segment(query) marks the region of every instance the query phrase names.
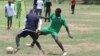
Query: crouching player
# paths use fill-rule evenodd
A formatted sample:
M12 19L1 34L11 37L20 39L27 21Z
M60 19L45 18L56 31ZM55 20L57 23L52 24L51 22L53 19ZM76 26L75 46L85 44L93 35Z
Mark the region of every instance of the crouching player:
M41 47L41 46L37 40L38 38L37 39L38 35L37 32L41 27L42 26L38 26L38 25L40 21L39 17L34 13L33 14L33 10L32 9L26 17L26 23L25 27L22 32L17 35L16 38L16 46L17 52L19 50L20 42L20 38L23 37L25 38L27 35L30 35L33 41L32 43L36 43L37 47L43 52L42 48Z

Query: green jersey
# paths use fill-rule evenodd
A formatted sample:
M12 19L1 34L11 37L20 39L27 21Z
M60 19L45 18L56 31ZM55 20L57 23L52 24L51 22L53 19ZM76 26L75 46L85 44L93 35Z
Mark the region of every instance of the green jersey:
M66 27L67 27L66 22L63 17L59 17L57 18L55 14L52 14L50 17L51 21L52 21L50 26L47 28L43 28L45 29L40 30L43 34L44 32L44 35L50 34L54 37L57 37L60 30L63 25Z
M62 16L58 17L57 18L54 12L50 17L51 21L52 21L50 26L49 29L49 30L54 31L57 33L59 32L62 26L63 26L67 27L66 22Z

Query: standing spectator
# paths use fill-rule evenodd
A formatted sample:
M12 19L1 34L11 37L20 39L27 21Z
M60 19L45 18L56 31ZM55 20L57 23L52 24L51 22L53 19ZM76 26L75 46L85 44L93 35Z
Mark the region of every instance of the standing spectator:
M37 3L37 8L36 6L37 9L36 14L39 16L41 16L42 12L43 5L43 1L42 0L38 0Z
M71 6L72 14L74 14L75 8L76 0L72 0L71 3L72 5Z
M7 29L10 29L12 26L12 20L14 15L16 15L15 9L15 5L12 3L13 2L9 0L8 3L7 5L6 3L5 10L5 15L7 18Z
M48 19L46 18L45 18L45 22L48 20L48 22L50 22L50 19L49 18L51 13L51 8L52 4L50 0L48 0L45 5L46 9L45 16L46 17L48 16Z

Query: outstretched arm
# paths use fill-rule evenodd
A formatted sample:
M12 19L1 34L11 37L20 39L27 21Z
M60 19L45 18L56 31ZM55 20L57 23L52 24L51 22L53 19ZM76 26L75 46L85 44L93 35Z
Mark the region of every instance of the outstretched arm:
M72 38L73 38L70 33L68 26L65 27L69 37Z

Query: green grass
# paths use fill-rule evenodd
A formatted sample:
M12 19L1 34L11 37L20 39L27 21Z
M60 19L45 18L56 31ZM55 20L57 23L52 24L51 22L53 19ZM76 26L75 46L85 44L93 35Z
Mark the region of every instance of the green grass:
M100 56L100 47L99 49L100 45L100 36L99 38L100 32L100 15L99 11L100 9L99 7L100 5L81 5L77 4L76 7L76 11L74 15L71 14L70 7L70 3L67 2L67 5L66 2L62 3L64 4L57 4L53 3L52 10L53 13L55 9L59 7L62 8L62 14L65 18L67 22L68 20L68 25L72 35L73 35L74 39L72 39L68 38L67 34L63 26L61 30L60 29L59 38L60 40L63 44L65 48L68 52L68 56ZM15 19L14 17L13 24L13 28L11 30L7 30L6 27L6 18L4 16L4 7L7 2L1 1L0 2L0 14L1 12L0 19L0 50L1 48L0 52L0 56L10 56L7 54L6 53L6 47L11 46L15 47L15 37L20 31L21 33L21 29L18 26L18 19ZM61 56L62 54L61 50L60 49L54 41L50 35L46 35L48 36L40 36L40 38L38 39L46 53L47 56ZM16 54L12 54L11 56L39 56L39 51L37 47L36 46L33 48L28 48L24 45L27 43L31 43L31 41L32 41L30 37L29 36L23 39L22 37L21 42L21 47L20 45L21 50L17 53ZM25 14L29 12L29 11L32 7L32 2L30 1L26 1L25 3L25 7L23 5L23 8L26 8L23 12L24 12L22 18L21 22L25 21L24 20L23 17L24 19ZM46 27L51 24L49 23L44 23L44 21L42 27ZM44 17L44 13L43 11L43 15Z

